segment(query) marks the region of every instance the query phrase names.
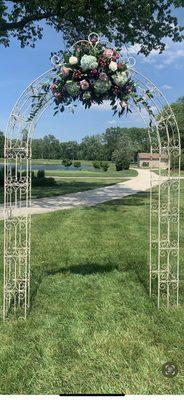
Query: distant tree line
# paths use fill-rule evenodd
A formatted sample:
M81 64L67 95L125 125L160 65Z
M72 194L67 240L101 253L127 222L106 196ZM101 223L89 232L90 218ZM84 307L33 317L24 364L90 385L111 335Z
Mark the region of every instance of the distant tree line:
M134 127L130 128L111 127L106 129L104 133L88 136L90 135L85 136L79 144L77 141L71 141L61 142L53 135L46 135L42 138L38 139L33 139L32 144L32 155L34 159L53 159L70 160L114 161L119 169L127 167L131 162L136 162L138 152L149 152L150 148L147 129ZM171 105L176 117L180 131L182 151L182 159L184 159L184 97L180 97L176 102ZM0 132L0 157L3 157L4 137L3 132ZM26 137L26 131L25 133L25 139Z
M85 136L79 144L77 141L71 141L61 142L53 135L46 135L42 138L38 139L33 139L32 144L32 157L35 159L55 159L84 160L112 161L114 151L122 147L126 153L130 153L131 159L135 161L137 152L142 151L149 151L149 143L146 129L140 128L128 128L112 127L107 129L102 135L96 134L98 135ZM3 133L0 131L0 157L3 157L4 137Z

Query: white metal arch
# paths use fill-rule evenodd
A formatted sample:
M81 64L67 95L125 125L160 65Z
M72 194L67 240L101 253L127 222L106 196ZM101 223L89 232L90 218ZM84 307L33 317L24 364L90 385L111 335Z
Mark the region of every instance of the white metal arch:
M158 154L159 162L159 171L156 179L155 174L151 174L150 207L150 230L149 285L150 295L157 296L158 309L163 304L169 305L174 304L178 305L179 287L179 214L180 192L180 136L176 120L172 110L166 99L157 87L147 78L135 70L131 69L132 79L137 83L137 92L149 105L152 110L152 115L143 102L138 105L131 104L132 109L138 113L147 127L150 144L150 152L154 158L154 153ZM6 132L4 152L5 182L4 187L4 298L3 316L4 320L14 317L25 318L30 305L30 281L31 217L29 213L29 208L31 204L31 142L36 124L43 113L51 104L53 100L51 92L46 94L41 109L35 110L32 101L32 96L40 91L43 84L48 84L54 79L56 72L51 68L31 83L21 95L13 108L9 118ZM163 157L168 157L168 169L162 171L161 164ZM149 97L148 90L152 92L153 98ZM32 111L35 117L29 119ZM178 171L176 175L176 165Z

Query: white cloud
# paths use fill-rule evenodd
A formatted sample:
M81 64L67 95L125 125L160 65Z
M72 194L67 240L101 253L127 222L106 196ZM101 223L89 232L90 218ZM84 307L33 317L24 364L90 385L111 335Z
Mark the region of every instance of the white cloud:
M104 100L102 104L99 105L95 103L93 105L92 103L91 109L94 109L98 111L113 111L112 109L112 105L111 107L110 102L112 101L108 100ZM118 102L117 103L118 109L120 109L121 108Z
M160 70L171 65L178 69L179 65L183 66L184 62L184 43L174 43L170 40L167 40L167 43L164 52L160 54L158 50L152 50L152 52L146 58L145 56L141 54L140 57L141 63L147 63L152 64L155 68Z
M166 66L163 64L155 64L154 67L159 70L161 70Z
M183 59L184 57L184 49L180 49L176 50L177 49L173 48L168 51L167 52L165 56L164 63L168 65L169 64L171 64L175 61L179 59Z
M92 103L91 109L95 109L99 111L107 111L112 110L112 106L110 105L110 101L108 100L104 100L104 102L103 103L98 105L99 104L94 103L93 105Z
M172 88L173 87L167 84L163 84L165 85L162 85L162 88L165 90L171 90Z
M117 124L117 121L114 119L107 121L108 126L109 125L113 125Z
M161 70L171 65L175 68L177 69L181 69L184 65L184 42L174 43L170 38L166 38L165 41L165 50L161 53L157 50L153 49L147 57L142 54L143 53L138 54L140 50L141 46L137 44L130 46L123 48L124 52L125 59L128 57L133 57L138 61L141 63L151 64L155 69ZM123 55L123 50L122 53Z

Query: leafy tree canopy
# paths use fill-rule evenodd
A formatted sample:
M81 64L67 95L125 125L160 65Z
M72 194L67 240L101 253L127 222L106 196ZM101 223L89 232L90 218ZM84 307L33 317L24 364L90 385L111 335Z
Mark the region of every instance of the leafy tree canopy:
M24 0L16 1L10 1L0 0L0 43L9 47L11 37L15 37L19 40L22 47L29 45L34 46L37 39L41 39L43 34L43 25L42 21L46 21L46 24L54 27L56 31L62 33L67 45L70 45L77 40L88 37L89 32L95 31L104 35L111 41L114 40L116 45L120 45L124 42L133 45L137 43L141 45L141 52L147 55L153 49L164 50L165 45L163 41L164 37L168 37L177 42L183 39L183 27L178 26L177 18L173 14L174 8L180 7L184 7L184 0L95 0L62 1L58 0L34 0L30 1Z

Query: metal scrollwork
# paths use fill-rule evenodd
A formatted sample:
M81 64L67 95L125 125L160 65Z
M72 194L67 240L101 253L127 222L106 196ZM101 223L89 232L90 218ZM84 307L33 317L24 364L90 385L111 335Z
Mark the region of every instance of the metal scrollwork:
M136 106L130 99L129 107L136 111L147 128L151 155L157 154L160 160L158 171L152 171L150 175L151 188L150 193L150 248L149 259L150 295L157 299L158 309L162 303L168 306L175 302L178 306L179 298L179 203L180 181L180 156L181 152L180 135L175 117L169 104L159 89L146 77L134 69L135 59L127 49L126 60L131 73L131 78L135 81L138 94L148 102L147 109L143 102ZM32 96L37 95L44 85L49 85L56 76L56 66L64 64L64 60L56 54L51 59L52 67L29 85L17 101L10 115L6 132L4 155L5 174L4 233L4 295L3 318L9 320L13 316L19 318L26 318L30 303L30 278L31 220L29 209L31 202L31 142L36 124L44 111L51 105L53 101L51 93L42 93L45 97L41 108L34 113L34 118L30 120L30 115L35 109L32 102ZM94 47L99 41L99 36L95 33L91 33L85 43ZM162 157L168 156L168 167L163 171L161 164ZM172 165L173 159L178 169L174 171ZM147 96L150 90L153 96ZM17 314L17 310L21 310L22 314ZM174 292L175 297L171 298Z

